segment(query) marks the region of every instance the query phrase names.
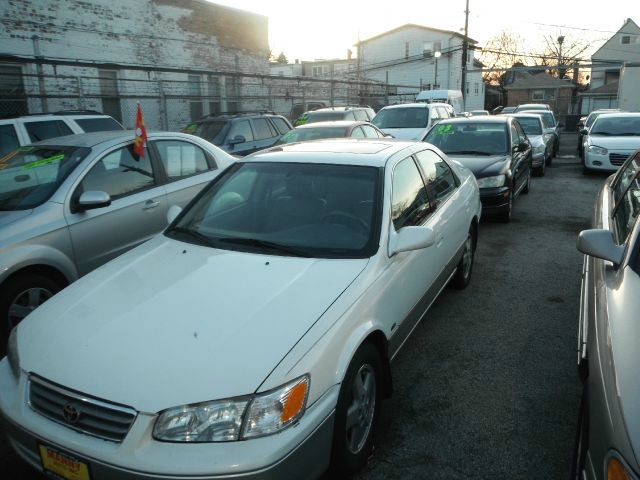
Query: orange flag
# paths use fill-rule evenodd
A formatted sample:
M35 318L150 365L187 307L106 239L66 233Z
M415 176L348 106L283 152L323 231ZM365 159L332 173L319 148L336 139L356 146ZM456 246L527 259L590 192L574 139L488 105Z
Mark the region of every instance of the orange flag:
M145 126L140 103L138 101L137 108L137 112L135 134L134 151L139 157L143 157L147 140L147 134Z

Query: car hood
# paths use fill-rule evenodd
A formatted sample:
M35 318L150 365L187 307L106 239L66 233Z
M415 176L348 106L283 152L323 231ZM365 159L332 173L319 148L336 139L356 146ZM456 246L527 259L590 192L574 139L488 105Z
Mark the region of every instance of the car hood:
M394 138L401 139L416 140L422 137L426 131L426 128L388 128L384 129L381 129L384 133L392 135Z
M629 266L624 269L624 276L614 295L613 301L608 302L609 334L615 374L616 388L628 435L636 457L640 464L640 403L638 399L640 395L640 379L637 368L640 355L638 348L638 340L640 336L640 323L637 317L637 313L640 309L640 277Z
M589 145L593 145L609 149L617 149L633 151L640 148L640 136L600 136L597 135L593 136L589 136Z
M34 312L19 326L20 367L69 388L148 412L154 412L173 406L253 393L281 360L365 267L367 259L348 260L299 258L227 251L184 243L159 236L96 270L63 291Z
M12 223L28 216L32 213L33 209L28 210L6 211L0 211L0 228L5 227Z
M481 178L505 173L508 169L509 165L509 157L504 155L484 156L456 155L446 154L450 157L458 161L470 170L471 170L476 178Z

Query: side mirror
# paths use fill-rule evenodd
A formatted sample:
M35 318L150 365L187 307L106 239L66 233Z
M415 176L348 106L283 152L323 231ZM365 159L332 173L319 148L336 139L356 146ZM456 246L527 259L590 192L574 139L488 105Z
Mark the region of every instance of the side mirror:
M514 147L514 151L519 152L525 152L528 148L528 143L524 142L522 142L520 143Z
M416 250L432 246L435 242L435 233L430 227L418 226L408 226L400 229L398 232L392 231L390 235L389 244L389 256L392 256L398 253L403 252Z
M584 128L582 129L581 129L579 133L582 135L587 135L588 133L588 129Z
M617 267L622 262L624 253L624 247L615 244L612 233L608 230L600 229L591 229L580 232L577 242L577 249L583 253L598 258L612 262Z
M166 216L168 224L174 223L173 222L182 211L182 208L177 205L172 205L167 212Z
M77 205L78 210L83 211L99 208L106 207L111 204L111 199L109 194L103 191L84 191L78 200Z
M234 137L229 141L229 145L235 145L239 144L244 143L246 142L246 138L242 135L238 135Z

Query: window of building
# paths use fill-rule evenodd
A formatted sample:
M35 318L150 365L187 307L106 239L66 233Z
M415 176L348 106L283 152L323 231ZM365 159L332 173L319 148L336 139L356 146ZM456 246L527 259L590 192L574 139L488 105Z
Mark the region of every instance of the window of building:
M221 112L220 86L219 77L211 75L209 75L208 80L207 89L208 87L209 111L210 114L216 114Z
M555 93L554 89L545 89L545 99L548 100L554 100L555 98Z
M117 76L118 72L115 70L100 69L98 72L100 89L100 93L102 97L102 105L103 113L109 115L122 123L122 117L119 94L118 87Z
M470 88L470 82L466 82L466 93L469 94Z
M20 66L6 65L0 65L0 111L12 115L24 115L28 113L28 108L23 81L22 70Z
M479 94L479 84L480 83L476 82L474 84L474 94Z
M237 76L227 76L225 79L226 90L227 106L227 112L235 112L239 111L239 107L240 89L239 80Z
M192 121L198 120L203 117L202 92L201 79L200 75L188 75L188 91L190 107L190 117Z
M544 100L544 90L533 90L531 94L531 99L534 100Z
M636 35L625 35L621 36L621 44L624 45L636 44L640 43L640 36Z

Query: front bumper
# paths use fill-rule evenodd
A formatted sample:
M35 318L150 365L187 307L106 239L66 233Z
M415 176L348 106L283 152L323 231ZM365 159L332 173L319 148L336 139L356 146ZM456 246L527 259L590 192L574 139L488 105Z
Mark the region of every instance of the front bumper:
M511 194L509 186L502 186L504 187L490 188L480 188L480 197L482 205L482 214L498 214L508 210L509 198Z
M611 172L617 171L618 169L635 150L608 150L606 155L602 155L596 154L585 148L584 155L584 164L588 169L593 170Z
M91 480L140 480L144 479L217 480L225 479L244 480L316 479L329 467L333 431L334 411L340 386L335 386L308 408L299 423L275 435L245 441L195 444L160 442L154 440L151 435L156 415L139 413L126 438L120 443L108 441L77 432L50 420L32 410L26 402L27 379L23 372L19 383L15 381L5 359L0 364L0 420L12 446L18 455L39 471L43 471L38 445L45 445L72 456L88 465Z

